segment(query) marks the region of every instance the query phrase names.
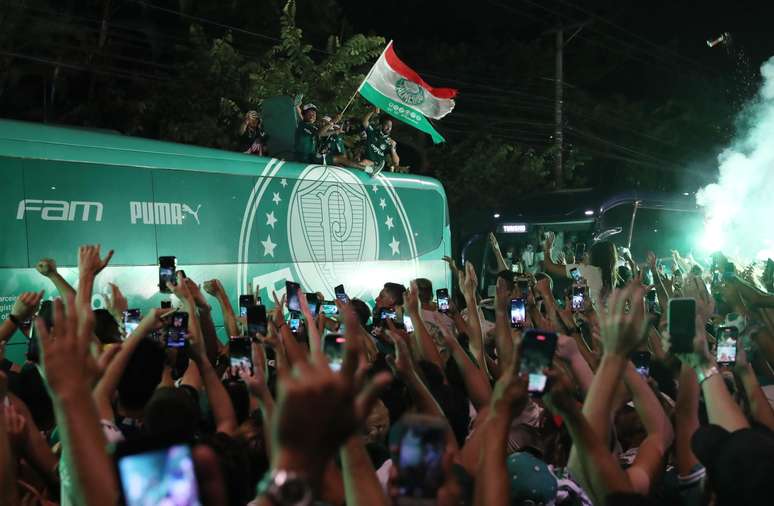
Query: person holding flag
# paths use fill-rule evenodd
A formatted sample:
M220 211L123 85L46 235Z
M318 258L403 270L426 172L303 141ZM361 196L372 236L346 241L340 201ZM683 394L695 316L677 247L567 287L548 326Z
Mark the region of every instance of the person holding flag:
M382 109L388 114L430 135L435 143L443 143L444 139L433 127L427 118L441 119L453 110L455 103L453 99L457 94L457 90L449 88L434 88L427 83L413 70L398 58L390 41L380 57L358 89L359 94L376 107ZM364 119L364 127L368 123ZM382 132L386 128L383 123ZM387 131L388 136L391 123Z

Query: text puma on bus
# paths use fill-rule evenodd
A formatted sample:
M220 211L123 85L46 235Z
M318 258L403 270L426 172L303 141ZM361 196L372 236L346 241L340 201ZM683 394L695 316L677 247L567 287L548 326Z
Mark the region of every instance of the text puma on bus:
M187 204L181 203L145 202L132 201L129 203L130 209L130 219L132 224L178 225L182 225L184 221L189 215L195 220L197 225L200 224L199 217L199 212L202 206L200 204L196 206L195 210Z

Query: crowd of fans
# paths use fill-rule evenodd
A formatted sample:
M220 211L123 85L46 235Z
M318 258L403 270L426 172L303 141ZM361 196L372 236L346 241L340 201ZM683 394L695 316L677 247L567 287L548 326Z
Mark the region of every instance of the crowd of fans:
M386 115L381 116L376 125L372 124L372 117L381 113L377 107L369 110L362 119L350 118L344 120L340 114L318 118L318 107L312 103L301 104L303 96L298 96L296 100L297 125L294 137L294 147L293 160L305 163L328 164L363 170L369 174L375 175L385 170L392 172L406 172L408 167L400 165L396 141L391 138L392 120ZM245 153L265 156L270 155L267 146L269 138L262 127L262 121L257 111L248 111L240 128L240 148Z
M385 284L372 307L337 290L338 300L327 302L295 292L274 300L264 327L255 327L235 309L216 278L199 285L179 270L176 282L163 287L174 294L172 308L148 308L138 325L126 325L127 301L114 284L105 309L91 309L94 279L108 265L112 252L103 258L97 245L79 249L77 286L69 286L50 259L39 261L37 271L50 280L58 293L23 293L0 328L2 344L19 330L30 336L26 364L3 362L0 383L0 504L175 505L381 505L396 504L479 505L748 505L769 503L768 479L774 474L774 411L767 393L774 361L774 295L766 292L772 281L740 269L719 254L707 266L675 253L673 266L662 266L652 254L639 263L630 257L620 261L613 243L599 242L570 264L545 253L537 271L512 271L494 238L490 242L501 267L489 311L479 294L476 268L446 259L457 283L449 302L425 279ZM684 297L695 302L695 329L688 349L671 350L667 308ZM222 324L229 336L247 336L249 360L216 338L216 324ZM735 344L735 360L715 348ZM218 304L224 321L214 322L211 303ZM541 251L552 252L553 235L548 233ZM535 360L548 350L548 361L537 368ZM733 327L733 343L718 330ZM520 300L525 310L522 319L513 310ZM618 274L628 271L629 283Z

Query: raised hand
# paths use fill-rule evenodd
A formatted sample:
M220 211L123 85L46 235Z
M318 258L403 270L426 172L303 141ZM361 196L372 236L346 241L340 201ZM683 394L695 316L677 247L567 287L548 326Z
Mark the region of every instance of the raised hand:
M217 297L225 292L221 282L217 279L213 279L204 282L202 287L206 293L212 296Z
M44 293L42 290L39 292L23 292L16 300L12 308L11 313L14 317L20 321L25 321L31 319L38 309Z
M635 281L630 283L623 289L614 291L608 299L608 312L599 314L601 335L605 354L621 355L625 357L638 346L646 336L648 326L645 316L644 296L647 288Z
M544 250L545 254L549 255L553 246L553 244L555 240L555 234L552 232L546 232L546 235L544 241Z
M195 302L189 286L186 282L186 278L182 272L183 271L178 271L176 275L177 279L177 284L173 284L167 280L167 288L183 302L188 304L190 310L193 310L195 306Z
M495 308L496 312L508 313L509 312L511 297L511 292L508 288L506 281L502 278L498 278L496 282L495 303Z
M57 274L57 269L55 259L45 258L38 261L36 265L36 270L42 275L46 277L50 277Z
M210 310L211 308L198 285L191 279L186 277L184 280L184 282L196 305L200 310Z
M286 293L279 299L275 291L272 291L272 295L275 305L272 312L274 324L278 327L285 323L284 310L285 305L286 301Z
M41 350L40 359L48 385L54 396L62 397L72 394L81 394L89 389L97 370L96 364L88 352L94 325L94 317L92 311L77 313L72 295L68 295L67 311L61 299L54 300L54 324L49 332L42 319L35 319Z
M411 314L417 314L421 309L421 305L419 301L418 294L418 289L415 281L412 281L409 288L404 292L404 304L407 311Z
M78 261L79 272L83 273L87 273L95 276L107 266L115 251L111 250L107 253L104 259L100 258L100 245L84 245L79 248Z
M446 262L452 272L453 275L458 275L460 274L460 270L456 263L456 262L453 258L448 256L444 256L442 261Z
M1 408L7 434L10 441L18 454L24 446L27 439L27 422L25 417L15 408L13 404L3 404Z
M494 411L500 413L509 413L512 417L518 414L523 410L527 403L529 397L527 387L528 383L526 378L520 375L520 360L517 353L504 372L497 381L494 387L491 400L491 405Z
M119 321L123 318L123 314L128 308L128 302L118 286L113 283L109 283L111 293L105 297L106 299L106 308L117 321Z
M466 262L464 271L459 271L459 287L465 296L466 298L475 297L478 282L474 267L471 261Z
M413 373L415 369L410 351L407 344L408 336L403 332L394 327L391 321L388 321L389 330L385 333L394 346L395 354L387 356L387 361L394 374L404 378Z
M696 276L691 275L686 278L683 288L683 292L684 296L694 298L696 302L696 313L702 320L702 328L705 323L714 314L715 308L715 302L714 298L707 289L706 285L702 279Z
M580 351L576 340L569 336L559 334L558 337L558 341L556 351L556 356L568 364L572 359L572 358L580 354Z
M575 396L576 390L575 386L570 377L559 368L546 371L545 373L548 378L548 389L543 399L546 405L553 413L561 415L578 412L580 408Z
M390 374L380 373L360 389L355 378L358 360L357 351L348 346L340 374L333 372L328 365L325 355L321 352L314 354L311 360L303 357L296 361L292 373L286 371L278 372L279 376L275 414L272 419L272 432L277 452L277 461L286 468L299 472L304 472L314 480L320 479L324 467L343 442L352 435L362 426L379 393L390 382Z

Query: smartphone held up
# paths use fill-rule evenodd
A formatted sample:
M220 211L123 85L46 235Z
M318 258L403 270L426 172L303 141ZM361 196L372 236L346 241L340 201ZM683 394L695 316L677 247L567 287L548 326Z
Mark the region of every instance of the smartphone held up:
M551 367L556 349L558 339L556 333L535 329L528 329L524 334L521 344L520 351L521 362L520 367L520 372L528 374L528 392L535 397L543 395L547 386L548 378L545 373L545 370Z
M161 256L159 259L159 291L162 293L171 293L167 285L167 283L174 285L176 284L176 256Z

